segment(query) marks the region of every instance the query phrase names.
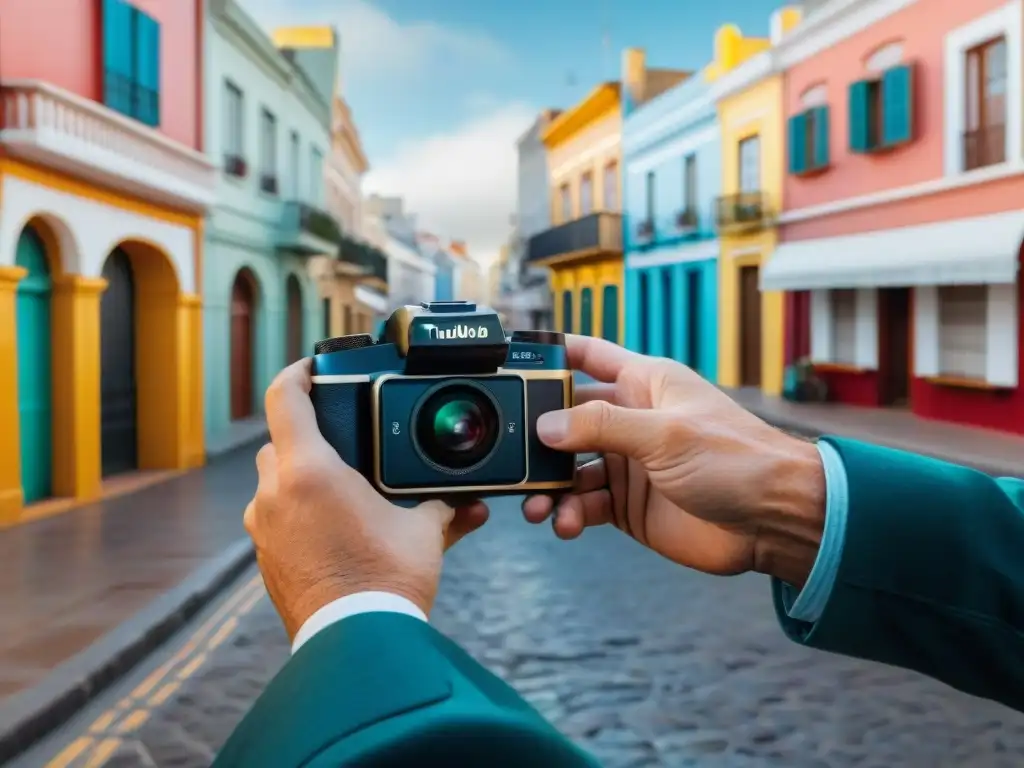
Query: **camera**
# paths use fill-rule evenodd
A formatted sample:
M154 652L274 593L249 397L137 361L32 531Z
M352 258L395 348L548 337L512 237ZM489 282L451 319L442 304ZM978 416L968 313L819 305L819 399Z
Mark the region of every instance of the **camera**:
M573 378L567 364L564 334L544 331L517 331L507 338L497 313L461 300L400 307L390 315L378 339L368 334L356 334L318 341L314 348L311 397L321 433L343 460L370 480L388 498L417 500L541 492L558 493L571 489L576 471L576 455L552 450L536 437L537 416L573 405Z

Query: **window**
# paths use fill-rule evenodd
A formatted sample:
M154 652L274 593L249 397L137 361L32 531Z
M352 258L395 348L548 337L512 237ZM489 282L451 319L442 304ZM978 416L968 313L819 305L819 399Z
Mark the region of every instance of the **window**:
M300 160L300 138L297 131L292 130L290 136L290 160L291 186L291 195L293 199L299 198Z
M121 0L102 0L104 105L154 128L160 124L160 25L152 17Z
M311 150L310 181L309 200L313 203L319 203L323 184L323 153L316 147L312 145Z
M619 208L618 193L618 165L616 161L612 161L605 166L603 184L603 208L607 211L617 211Z
M754 135L740 141L738 148L738 156L739 192L758 192L761 186L760 171L760 135Z
M244 97L242 91L231 81L225 79L224 127L225 131L223 151L225 160L225 166L230 175L245 176L245 171L243 158L244 126Z
M277 126L275 116L265 108L260 113L260 186L262 191L269 194L277 194Z
M911 141L913 136L913 67L907 63L885 70L879 78L854 82L849 87L849 120L850 150L855 153L865 153L894 147Z
M593 306L592 289L589 287L584 287L581 291L581 311L580 334L590 337L593 333Z
M618 309L618 286L614 285L607 285L603 287L602 304L602 337L614 343L618 343L619 320Z
M697 191L696 154L689 154L684 159L684 171L683 175L684 183L684 205L686 210L691 211L695 211L697 206Z
M655 217L656 211L655 202L656 180L654 171L648 171L646 175L646 220L652 227Z
M987 285L971 286L940 286L938 290L939 326L939 375L970 380L986 380L986 365L988 292Z
M331 338L333 335L331 325L332 304L330 296L322 299L323 323L323 330L324 338Z
M790 118L788 128L789 173L797 175L824 169L829 165L829 107L819 106L807 110Z
M564 290L562 294L562 324L564 333L573 333L573 298L571 290Z
M341 335L348 335L362 330L362 322L358 328L353 323L353 315L351 306L347 305L343 305L343 325L341 329Z
M857 293L855 289L831 290L832 326L832 362L848 365L854 365L856 361Z
M674 327L677 320L673 288L672 267L661 269L662 310L663 356L673 358L674 336Z
M592 172L588 171L581 176L580 185L580 218L589 214L593 211L593 176Z
M649 314L648 310L649 304L649 277L646 271L641 271L638 277L639 284L638 286L639 300L638 304L639 324L639 352L642 354L648 354L650 350Z
M566 222L572 219L571 193L569 183L563 183L560 188L558 217L560 222Z
M1005 36L988 41L967 51L965 65L965 100L966 108L963 152L965 171L1002 162L1006 159L1007 46Z

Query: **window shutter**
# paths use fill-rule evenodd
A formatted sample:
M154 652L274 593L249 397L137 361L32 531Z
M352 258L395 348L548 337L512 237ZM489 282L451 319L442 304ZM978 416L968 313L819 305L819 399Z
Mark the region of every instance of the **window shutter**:
M160 92L160 27L158 22L141 11L133 8L135 37L134 56L134 78L136 89L135 117L145 124L152 126L159 126L160 118L159 100Z
M592 288L586 287L581 290L581 314L580 331L581 335L591 336L593 331Z
M789 155L789 173L794 174L801 174L807 170L806 124L806 113L792 116L788 121Z
M814 117L814 148L813 168L825 168L830 164L829 141L829 109L826 105L813 109Z
M618 287L614 285L607 285L603 287L602 306L602 337L617 344L618 342Z
M563 333L573 333L573 296L571 290L564 290L562 296L562 311Z
M882 144L888 146L908 142L912 137L912 66L902 65L887 70L883 75L882 82Z
M133 44L131 7L120 0L103 0L102 13L103 39L103 62L104 104L109 107L123 114L130 115L132 111Z
M866 153L870 148L868 143L869 99L869 85L867 81L858 81L851 84L849 88L849 146L851 151L855 153Z

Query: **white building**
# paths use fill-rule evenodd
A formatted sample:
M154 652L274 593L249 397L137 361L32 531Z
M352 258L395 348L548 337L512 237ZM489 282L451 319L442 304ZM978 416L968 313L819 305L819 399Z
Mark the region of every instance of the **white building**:
M364 201L364 209L372 219L376 218L383 230L384 250L387 257L388 290L389 294L388 304L390 310L406 305L417 305L422 302L434 300L436 290L435 286L437 266L432 259L421 252L417 241L416 216L405 211L404 202L401 197L386 197L372 195Z

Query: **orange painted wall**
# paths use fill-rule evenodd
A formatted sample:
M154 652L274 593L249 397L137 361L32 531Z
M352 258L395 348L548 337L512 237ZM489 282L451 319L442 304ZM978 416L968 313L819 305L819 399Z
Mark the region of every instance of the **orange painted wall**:
M2 0L3 16L0 26L0 79L39 79L98 102L102 97L102 39L100 21L102 0ZM135 5L161 23L161 130L170 137L193 148L200 148L200 126L197 117L201 96L200 49L197 25L201 25L200 4L191 0L134 0Z
M967 3L948 0L920 0L905 9L793 66L784 74L784 104L786 119L801 111L801 97L809 88L826 82L830 112L830 156L832 167L820 175L802 178L786 174L783 193L785 210L797 209L938 178L943 174L943 47L946 33L1005 4L1005 0L971 0ZM867 76L866 61L879 48L894 41L902 41L904 61L915 60L915 142L891 152L869 155L850 154L849 149L848 106L848 85ZM793 230L787 227L781 239L797 239ZM866 229L876 229L893 225L877 222Z

